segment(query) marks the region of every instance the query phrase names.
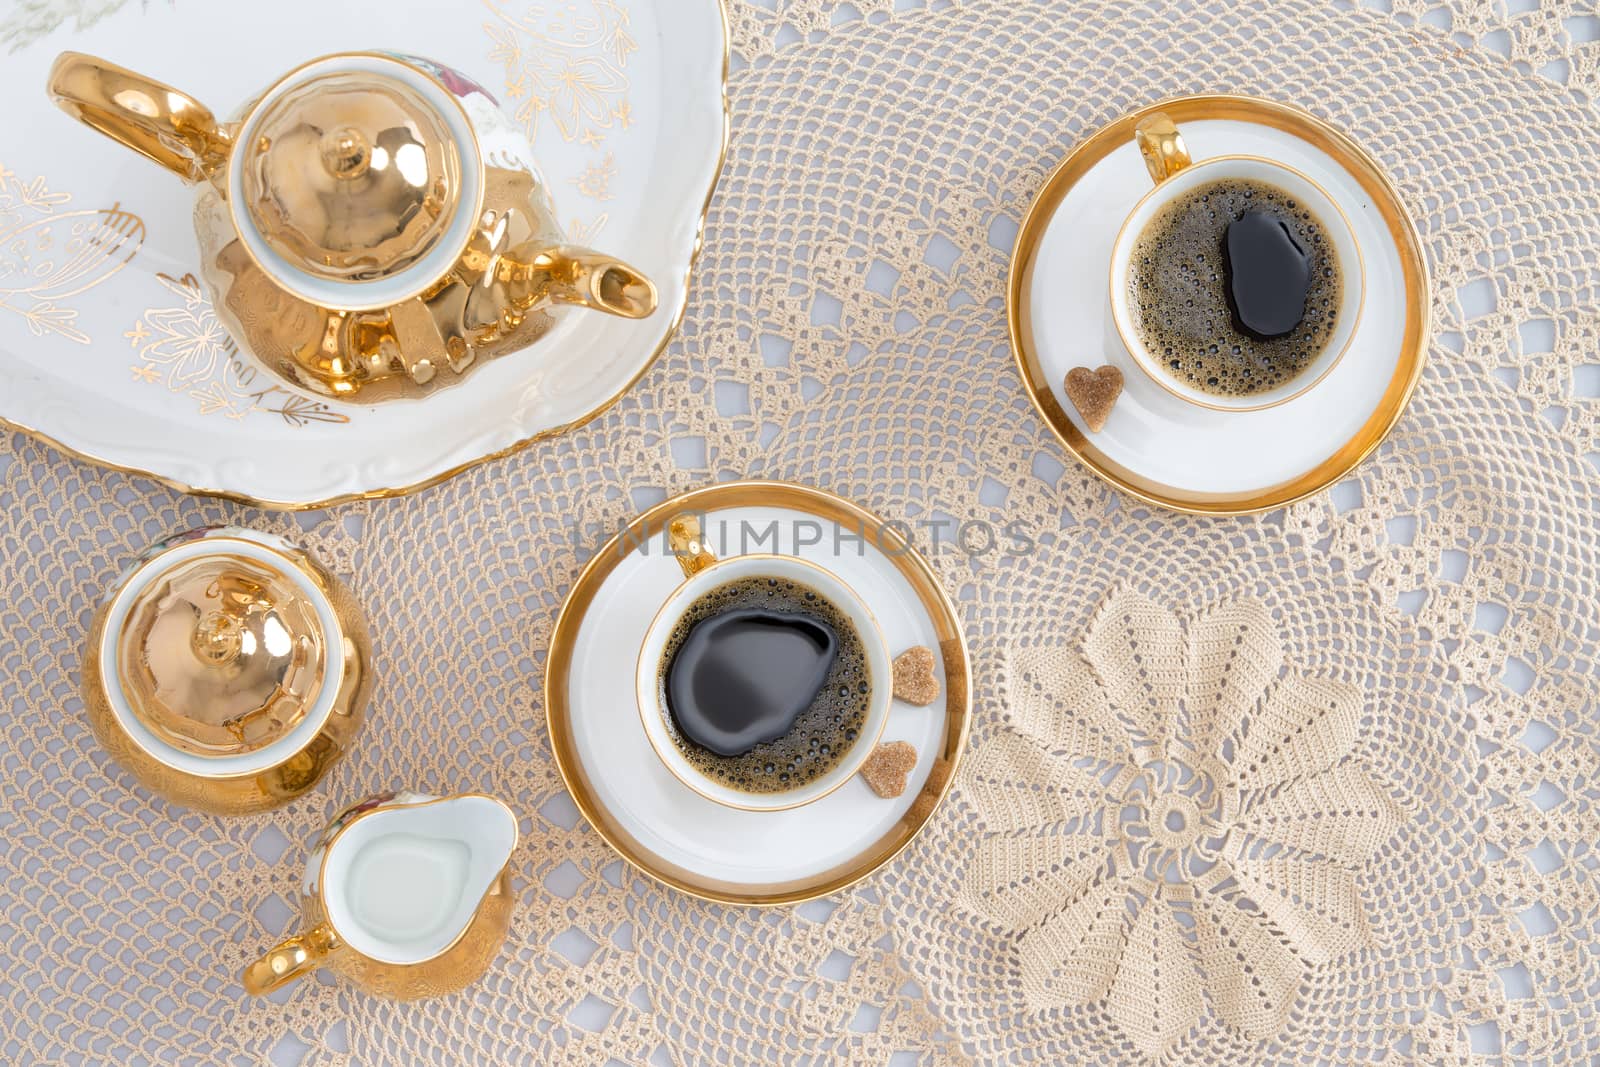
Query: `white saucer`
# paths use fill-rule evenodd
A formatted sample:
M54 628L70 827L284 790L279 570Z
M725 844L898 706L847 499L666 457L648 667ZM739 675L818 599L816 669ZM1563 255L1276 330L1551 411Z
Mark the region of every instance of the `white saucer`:
M874 541L880 521L853 505L818 490L772 482L735 482L690 493L652 508L598 553L580 576L555 626L545 680L547 718L559 769L580 810L617 851L642 871L667 884L703 898L742 904L787 903L833 893L872 872L899 852L923 826L948 787L966 740L970 719L969 659L956 611L925 561L886 530L887 554ZM682 576L661 535L670 518L685 511L702 514L707 545L720 556L750 551L793 552L832 571L862 594L880 624L893 654L921 644L935 651L941 696L927 708L894 701L881 741L909 741L919 756L901 797L880 799L859 776L811 804L783 811L741 811L719 805L683 785L661 762L644 737L635 703L633 664L649 621ZM741 536L741 523L758 532L776 523L778 546ZM808 521L823 531L822 543L795 548L796 533L810 539ZM836 524L848 534L868 530L866 545L832 537Z
M1421 371L1428 330L1428 277L1420 241L1394 189L1365 152L1337 131L1297 108L1245 97L1195 96L1155 104L1102 129L1072 151L1047 180L1019 232L1007 295L1014 351L1036 405L1064 443L1098 474L1141 499L1181 510L1226 514L1267 510L1318 491L1342 476L1377 445L1399 417ZM1241 413L1216 410L1183 401L1147 376L1129 353L1112 322L1108 282L1111 250L1123 221L1152 184L1131 133L1139 119L1158 109L1176 120L1194 161L1227 153L1263 156L1297 169L1325 188L1347 215L1360 246L1366 282L1360 321L1343 358L1314 388L1275 407ZM1064 393L1064 378L1074 366L1121 368L1126 384L1102 431L1093 434Z
M0 88L9 104L0 146L0 421L90 461L150 475L177 487L291 509L407 492L590 419L618 399L662 350L684 312L691 266L724 147L727 37L720 0L581 0L549 6L487 0L455 5L438 0L279 0L268 6L236 0L181 5L127 1L96 4L97 14L37 14L4 36L8 17L0 14ZM285 385L231 345L199 283L192 191L165 171L60 113L44 92L50 62L66 48L98 55L173 85L224 116L299 63L335 51L381 48L424 55L455 67L494 94L508 114L533 130L535 152L568 238L637 264L659 287L660 307L642 321L570 312L532 349L493 360L453 387L422 399L375 405L331 401ZM70 256L75 240L103 254Z

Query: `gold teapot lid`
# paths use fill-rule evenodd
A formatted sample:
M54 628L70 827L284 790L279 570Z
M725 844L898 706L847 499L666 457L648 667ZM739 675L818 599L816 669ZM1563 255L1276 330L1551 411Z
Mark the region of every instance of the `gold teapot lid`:
M290 265L315 277L347 282L371 281L400 273L423 258L445 236L462 198L462 154L445 117L415 86L374 70L336 70L310 76L269 102L251 124L251 143L239 145L243 203L263 240Z
M120 687L133 714L161 740L187 753L220 758L255 752L285 737L312 710L327 679L327 644L315 604L283 569L224 550L183 559L149 577L134 597L118 638L117 663Z

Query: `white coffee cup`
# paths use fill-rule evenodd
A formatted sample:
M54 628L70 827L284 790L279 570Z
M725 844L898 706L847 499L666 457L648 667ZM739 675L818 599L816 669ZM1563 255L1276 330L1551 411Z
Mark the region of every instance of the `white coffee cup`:
M733 809L773 812L809 804L835 791L858 772L882 734L893 699L892 659L877 620L861 596L838 576L814 563L792 555L757 553L717 559L704 549L698 520L684 515L672 522L669 533L686 577L659 608L647 630L636 663L636 699L646 739L672 775L700 795ZM704 594L728 583L752 577L773 578L795 582L818 593L842 613L858 635L865 655L870 688L869 703L859 735L837 764L826 773L794 788L774 793L749 793L708 777L683 755L673 737L661 691L662 660L670 635L688 608Z
M1359 320L1364 298L1364 273L1360 250L1349 220L1333 197L1312 179L1289 166L1254 155L1222 155L1192 163L1177 128L1166 115L1158 113L1141 121L1135 136L1156 186L1141 198L1123 223L1112 250L1109 281L1112 315L1117 330L1135 363L1156 383L1179 398L1205 407L1228 411L1250 411L1276 406L1309 391L1333 369L1349 346ZM1225 396L1203 391L1173 374L1166 362L1144 344L1137 330L1130 285L1134 247L1142 233L1161 210L1200 186L1227 179L1256 181L1280 189L1312 212L1327 234L1342 274L1342 295L1334 329L1319 355L1298 374L1272 389L1243 396Z

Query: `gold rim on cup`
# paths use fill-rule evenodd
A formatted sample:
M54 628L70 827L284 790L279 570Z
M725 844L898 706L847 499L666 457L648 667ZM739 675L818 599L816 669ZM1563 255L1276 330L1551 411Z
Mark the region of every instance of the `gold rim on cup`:
M1269 158L1253 154L1231 153L1201 159L1186 166L1178 174L1220 163L1243 161L1263 164L1290 174L1309 185L1331 205L1355 249L1356 273L1361 284L1361 299L1357 304L1349 335L1320 372L1295 391L1276 400L1250 405L1214 404L1178 391L1159 369L1118 300L1116 251L1121 245L1133 220L1176 174L1153 186L1130 209L1113 242L1113 254L1108 265L1108 289L1113 322L1124 345L1133 361L1146 376L1168 393L1187 403L1225 413L1246 413L1267 410L1301 397L1325 379L1342 360L1354 341L1365 305L1365 261L1354 228L1340 204L1322 185L1298 169Z
M677 780L699 795L721 806L743 811L762 812L788 811L814 803L834 793L852 778L877 744L887 723L887 711L881 717L870 737L863 733L851 746L849 756L841 760L828 774L854 762L854 768L848 773L839 773L839 780L822 792L810 797L776 805L740 804L707 791L696 776L686 776L660 745L648 726L651 715L666 717L659 700L652 700L648 709L639 680L644 677L650 636L661 622L671 602L688 578L669 593L648 624L636 664L636 702L645 738L660 761ZM775 553L751 553L719 559L696 574L709 574L726 564L743 561L772 561L784 566L795 565L818 573L847 589L855 596L886 659L892 662L889 646L875 615L868 604L842 578L818 564L798 556ZM892 677L875 681L871 684L892 686ZM718 587L708 581L708 592ZM888 699L892 707L892 690Z

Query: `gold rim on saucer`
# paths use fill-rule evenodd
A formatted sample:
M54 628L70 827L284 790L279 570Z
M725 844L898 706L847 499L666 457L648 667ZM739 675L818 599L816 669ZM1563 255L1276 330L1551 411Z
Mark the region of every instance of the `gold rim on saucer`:
M865 509L822 490L778 481L741 481L711 486L672 498L647 510L598 550L580 574L558 616L550 643L543 688L548 732L559 773L577 807L590 824L631 866L662 884L708 901L745 905L790 904L836 893L871 874L899 854L921 831L949 789L966 743L971 723L970 657L956 609L928 562L895 531ZM598 801L576 751L567 696L568 673L579 629L597 593L627 554L616 550L623 538L638 539L660 529L678 512L706 513L748 506L787 508L856 528L875 527L888 547L884 555L910 584L933 624L945 670L943 683L946 702L944 744L922 789L901 819L885 834L848 861L817 874L754 889L742 883L713 878L669 862L645 848Z
M1240 515L1272 510L1315 494L1343 477L1378 446L1402 415L1422 373L1430 329L1430 273L1421 240L1396 188L1364 149L1341 131L1296 106L1252 97L1224 94L1202 94L1157 101L1106 125L1076 146L1052 171L1028 209L1018 232L1008 278L1006 298L1012 353L1034 406L1061 442L1095 474L1113 486L1142 501L1183 512L1211 515ZM1155 112L1164 112L1179 124L1207 120L1230 120L1253 123L1288 133L1323 151L1355 178L1371 199L1397 248L1405 281L1405 319L1400 355L1388 386L1367 421L1326 459L1298 476L1272 486L1235 493L1198 493L1149 479L1110 459L1076 426L1056 398L1034 347L1026 282L1045 231L1057 208L1080 178L1115 149L1133 141L1136 124Z
M681 299L667 327L648 358L611 396L584 414L561 425L543 429L517 441L411 483L340 494L309 501L277 500L200 484L194 484L130 464L124 464L71 445L17 419L0 415L0 430L14 432L45 445L73 459L119 473L150 479L178 492L232 501L265 509L290 512L317 510L354 502L406 496L440 484L474 467L512 456L546 439L562 436L597 419L616 405L652 368L678 332L687 310L691 283L703 247L706 219L726 161L731 128L731 111L728 89L731 55L731 27L726 0L715 0L722 28L721 101L722 127L715 165L701 203L688 263L682 276L684 282Z

